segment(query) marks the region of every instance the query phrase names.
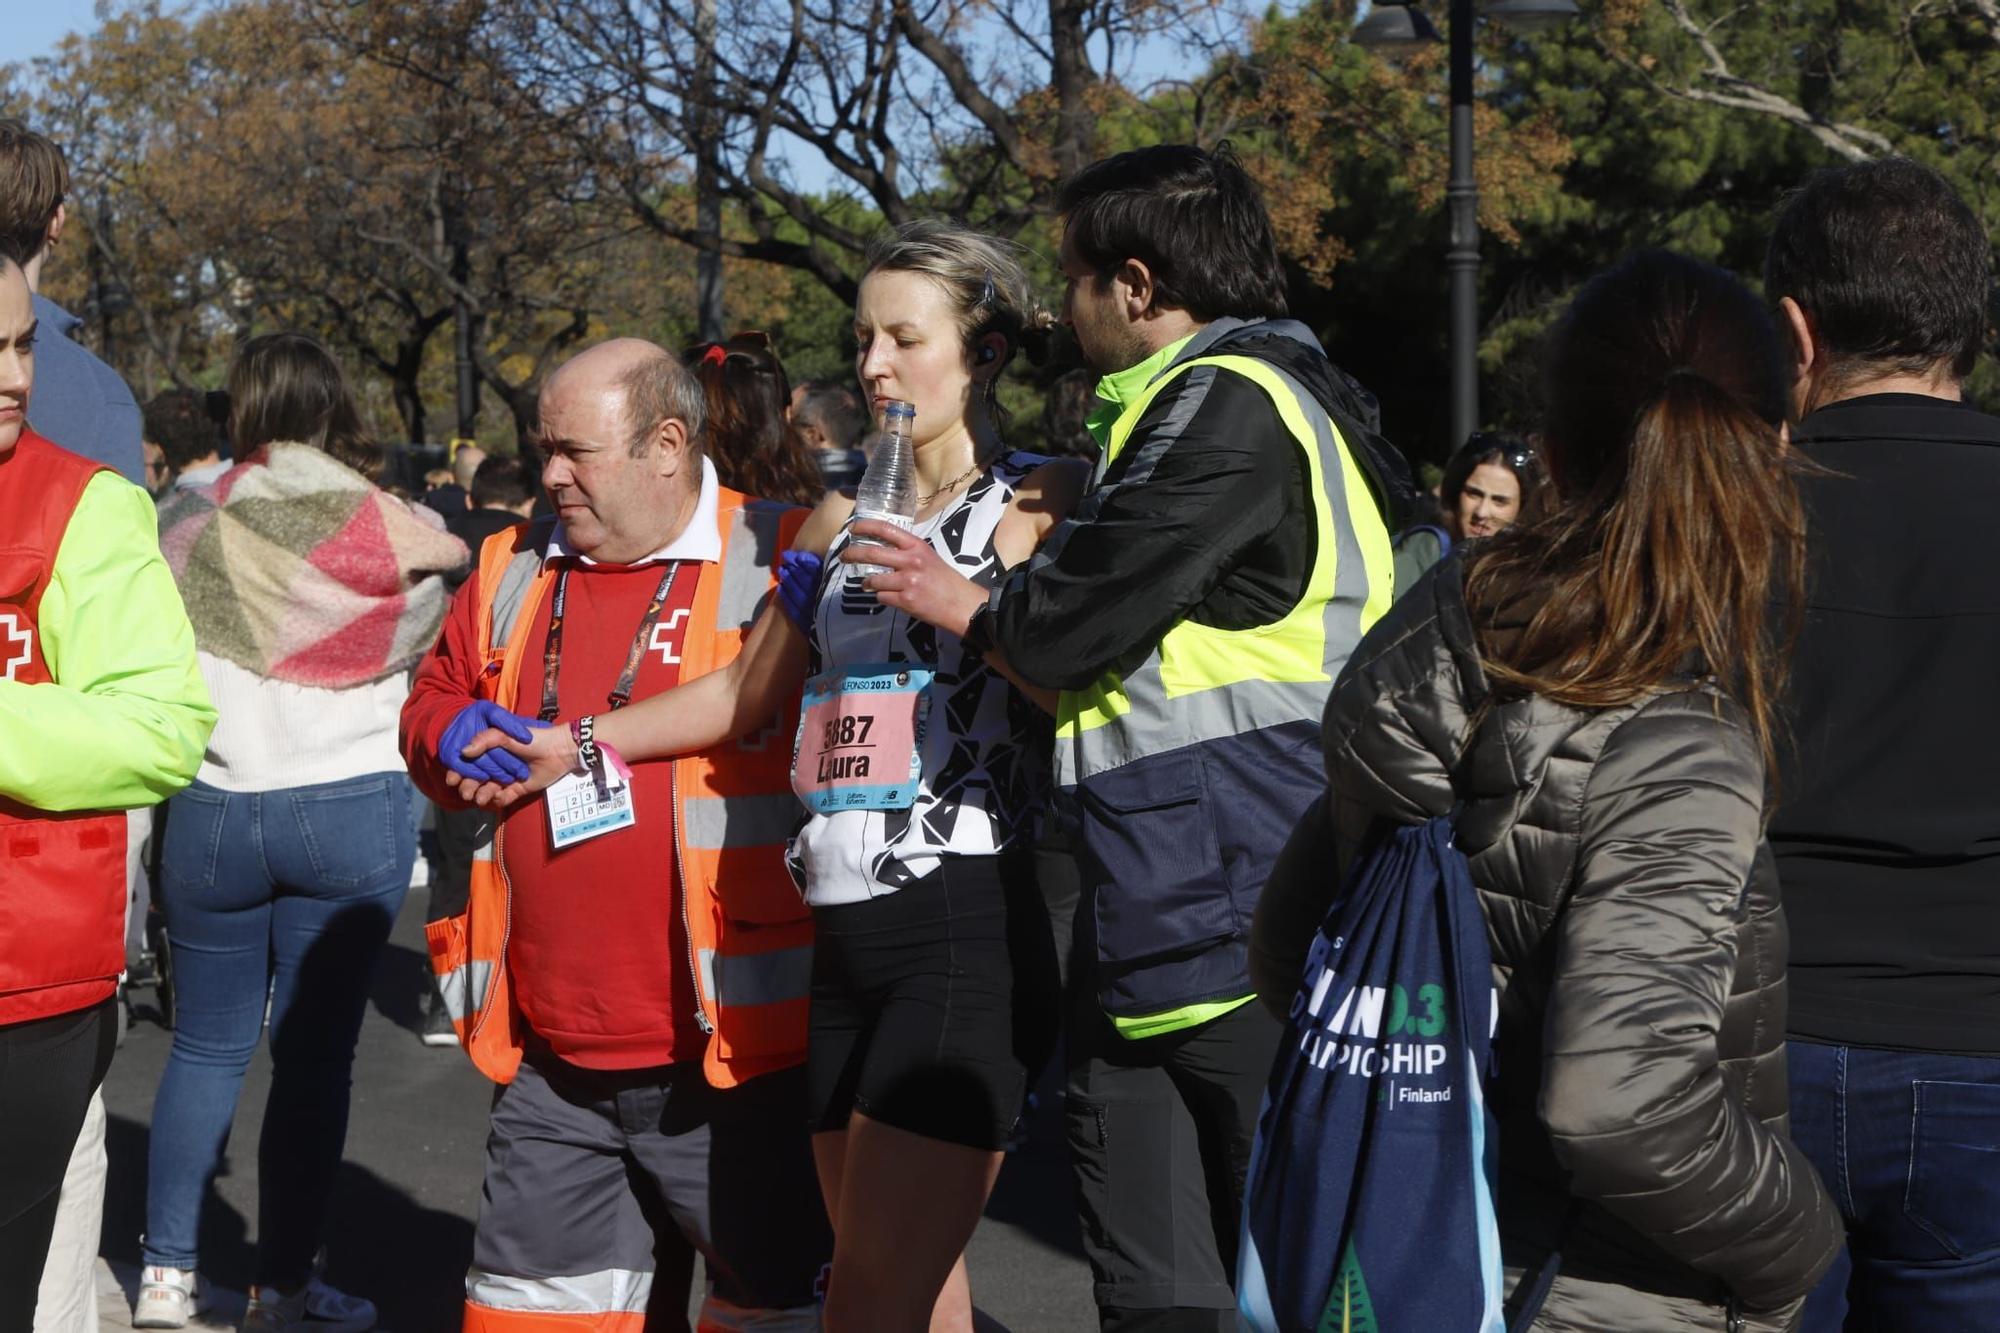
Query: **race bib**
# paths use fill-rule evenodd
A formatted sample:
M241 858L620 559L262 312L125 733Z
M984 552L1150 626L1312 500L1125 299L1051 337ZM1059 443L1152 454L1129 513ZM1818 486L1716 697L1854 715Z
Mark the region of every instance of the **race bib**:
M824 815L844 810L909 809L915 802L921 770L921 753L934 671L904 663L877 663L838 668L810 679L805 685L792 776L793 790L810 810Z
M550 785L545 796L554 850L559 851L580 842L636 824L630 769L610 747L599 745L603 767L601 784L598 774L568 773Z

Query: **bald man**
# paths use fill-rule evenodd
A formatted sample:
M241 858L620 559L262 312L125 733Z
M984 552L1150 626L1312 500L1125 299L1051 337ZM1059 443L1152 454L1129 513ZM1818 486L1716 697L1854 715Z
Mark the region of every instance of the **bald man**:
M817 1329L814 1283L832 1248L809 1157L803 1077L812 927L782 860L798 811L788 783L794 715L736 743L628 768L610 761L508 808L474 866L466 912L429 927L433 966L459 1038L477 1067L497 1082L464 1329L527 1332L561 1326L604 1333L683 1325L693 1253L706 1259L702 1329ZM502 782L526 773L505 750L467 758L466 743L490 725L524 738L532 724L572 725L585 738L594 715L728 664L775 587L777 554L789 546L806 513L725 490L699 447L704 397L696 380L666 351L638 340L616 340L585 351L555 372L541 393L539 444L553 515L489 537L403 712L402 747L418 786L448 808L465 805L451 771Z

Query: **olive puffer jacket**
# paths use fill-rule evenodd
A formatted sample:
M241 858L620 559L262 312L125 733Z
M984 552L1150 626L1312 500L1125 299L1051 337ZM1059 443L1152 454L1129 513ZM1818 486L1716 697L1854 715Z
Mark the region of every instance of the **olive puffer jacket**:
M1501 1001L1492 1105L1499 1122L1499 1218L1508 1269L1533 1271L1556 1249L1561 1273L1535 1327L1552 1330L1785 1328L1842 1243L1841 1224L1821 1181L1788 1137L1784 1004L1786 938L1772 858L1762 839L1764 763L1741 710L1704 681L1596 712L1489 689L1463 595L1463 560L1456 553L1391 609L1359 646L1328 699L1322 739L1330 792L1309 811L1261 898L1252 938L1252 974L1267 1006L1285 1013L1314 933L1361 838L1376 819L1415 824L1464 802L1456 833L1484 905ZM1533 605L1496 617L1488 633L1519 632Z

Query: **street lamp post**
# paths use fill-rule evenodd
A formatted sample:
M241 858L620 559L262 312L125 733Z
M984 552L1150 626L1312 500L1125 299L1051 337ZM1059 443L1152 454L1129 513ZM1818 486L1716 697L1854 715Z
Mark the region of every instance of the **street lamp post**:
M1473 0L1451 0L1449 23L1449 125L1450 159L1446 196L1449 231L1446 259L1449 284L1451 446L1455 451L1478 427L1477 341L1478 337L1477 279L1480 261L1472 109L1473 75Z
M1478 336L1477 278L1480 261L1472 111L1475 13L1473 0L1450 0L1448 19L1449 109L1450 160L1446 196L1449 236L1445 259L1449 283L1449 337L1451 446L1454 450L1478 428L1477 340ZM1393 58L1441 39L1435 27L1413 3L1377 3L1353 30L1355 43ZM1494 0L1485 7L1488 15L1526 32L1560 25L1579 13L1573 0Z

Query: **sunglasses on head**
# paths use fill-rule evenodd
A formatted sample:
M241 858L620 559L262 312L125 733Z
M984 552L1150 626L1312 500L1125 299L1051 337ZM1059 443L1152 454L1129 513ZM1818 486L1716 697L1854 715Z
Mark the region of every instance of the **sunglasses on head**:
M1511 437L1492 432L1475 432L1468 437L1464 449L1471 454L1483 453L1490 449L1499 451L1504 462L1515 471L1536 466L1537 458L1531 447Z

